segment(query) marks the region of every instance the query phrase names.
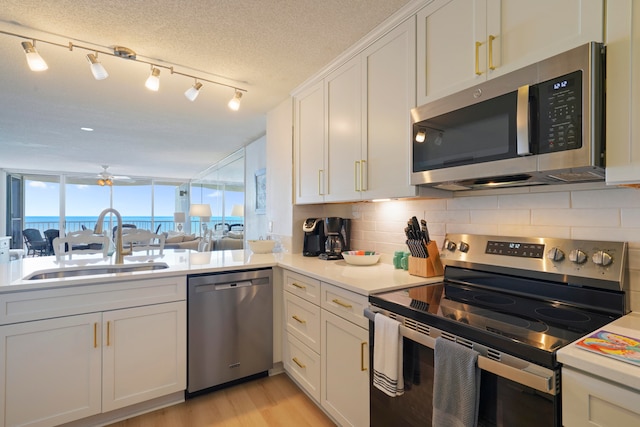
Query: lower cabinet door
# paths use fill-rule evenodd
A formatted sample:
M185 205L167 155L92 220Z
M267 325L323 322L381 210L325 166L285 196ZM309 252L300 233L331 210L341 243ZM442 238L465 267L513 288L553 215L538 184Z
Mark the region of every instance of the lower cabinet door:
M103 388L102 411L106 412L186 389L186 301L103 312Z
M321 355L321 406L342 426L369 426L369 379L368 332L369 331L323 309L321 315Z
M53 426L97 414L101 412L101 359L100 336L101 314L78 315L40 321L28 322L0 327L0 365L3 373L0 391L0 401L3 405L0 424L4 427L15 426Z

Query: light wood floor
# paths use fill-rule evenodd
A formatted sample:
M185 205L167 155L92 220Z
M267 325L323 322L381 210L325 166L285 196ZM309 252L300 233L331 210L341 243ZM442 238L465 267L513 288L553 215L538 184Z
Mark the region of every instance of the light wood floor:
M109 427L173 427L238 426L257 427L262 426L331 427L336 426L291 380L285 373L263 378L189 399L180 404L169 407L113 424Z

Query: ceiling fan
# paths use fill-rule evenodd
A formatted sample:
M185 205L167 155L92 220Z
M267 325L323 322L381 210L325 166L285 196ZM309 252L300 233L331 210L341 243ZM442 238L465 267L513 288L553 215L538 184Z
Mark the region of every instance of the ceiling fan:
M103 171L97 175L98 179L97 184L101 186L112 186L114 180L130 180L131 178L127 176L114 176L108 172L108 165L102 165Z

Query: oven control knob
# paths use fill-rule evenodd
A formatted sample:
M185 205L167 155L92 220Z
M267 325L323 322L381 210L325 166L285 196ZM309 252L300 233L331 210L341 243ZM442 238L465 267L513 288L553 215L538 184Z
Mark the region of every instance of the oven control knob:
M445 239L444 245L445 249L449 250L449 251L453 252L455 251L457 246L456 243L447 239L446 241Z
M597 265L603 266L607 266L611 264L613 260L610 254L604 251L600 250L600 251L595 252L592 257L592 261Z
M560 249L556 247L552 247L547 253L547 258L553 261L558 262L563 260L565 256L564 252Z
M587 257L586 253L581 250L577 249L575 249L570 252L569 257L570 261L571 261L577 264L582 264L587 261Z
M460 242L459 247L459 251L465 253L467 253L469 250L469 244L465 242Z

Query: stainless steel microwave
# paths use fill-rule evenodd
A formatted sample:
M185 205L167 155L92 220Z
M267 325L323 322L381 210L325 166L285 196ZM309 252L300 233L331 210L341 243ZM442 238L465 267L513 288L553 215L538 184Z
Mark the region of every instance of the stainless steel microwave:
M411 110L413 131L411 183L415 185L425 185L448 190L467 190L484 188L541 185L598 181L604 180L605 151L604 134L604 45L592 42L513 72L495 78L470 88Z

